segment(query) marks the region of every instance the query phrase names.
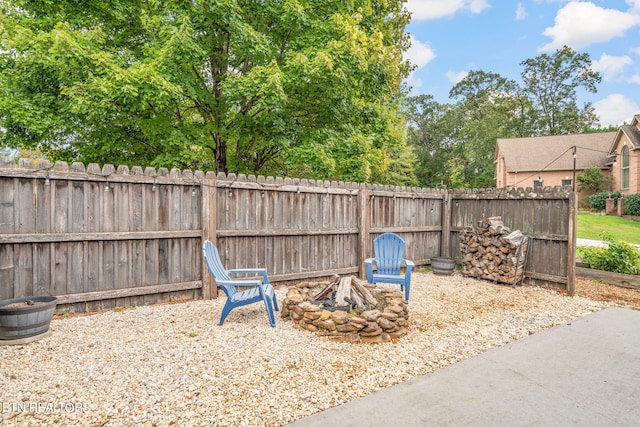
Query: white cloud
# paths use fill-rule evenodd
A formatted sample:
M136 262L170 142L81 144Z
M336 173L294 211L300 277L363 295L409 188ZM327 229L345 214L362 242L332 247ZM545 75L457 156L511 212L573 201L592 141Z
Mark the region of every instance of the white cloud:
M468 71L459 71L457 72L450 70L446 72L446 76L453 84L457 84L458 83L462 80L468 75Z
M634 115L640 113L640 107L635 101L628 98L621 94L612 94L593 104L595 111L599 118L600 125L604 127L611 125L618 126L625 122L630 123Z
M418 21L436 19L451 16L460 11L469 11L474 14L478 14L490 6L487 0L408 0L406 4L407 9L412 13L412 20Z
M622 56L616 56L608 55L603 53L599 60L592 61L592 69L601 73L605 81L620 80L622 79L625 66L633 64L632 58L626 55Z
M410 73L406 80L407 85L411 88L411 93L416 93L417 90L423 86L423 82L416 74L417 69L424 67L436 57L435 53L428 42L423 42L410 35L409 36L411 45L404 55L404 58L410 61L410 63L416 67L413 72Z
M435 53L431 47L428 42L423 42L417 39L411 35L409 35L411 45L405 53L405 59L407 59L414 65L418 68L424 67L425 66L436 57Z
M640 13L640 0L628 0L625 2L630 5L631 9L630 8L630 13L636 13L634 14Z
M633 53L640 56L640 47L635 47L630 49L632 53Z
M623 36L624 32L640 23L640 16L631 12L624 12L614 9L606 9L589 2L582 2L572 1L560 9L555 18L554 26L546 28L543 34L549 37L553 40L537 50L542 51L551 51L567 45L576 50L597 42L607 42L613 38ZM634 0L639 4L639 0Z
M516 20L523 20L526 18L527 14L524 6L522 3L518 3L516 10L515 17Z

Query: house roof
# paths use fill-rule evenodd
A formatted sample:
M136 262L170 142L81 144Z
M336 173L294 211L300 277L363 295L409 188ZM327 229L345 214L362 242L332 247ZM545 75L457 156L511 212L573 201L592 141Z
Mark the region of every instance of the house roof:
M503 156L507 172L525 172L569 170L573 170L573 152L572 147L576 146L576 169L582 170L588 167L597 167L604 168L610 160L607 156L617 132L594 133L520 138L501 138L497 139L495 159Z
M623 134L627 137L632 146L631 149L636 149L640 148L640 115L635 115L632 120L631 125L624 125L620 126L614 138L610 147L610 153L614 152Z
M626 134L633 147L636 148L640 147L640 130L637 126L629 125L624 125L620 127L621 131Z

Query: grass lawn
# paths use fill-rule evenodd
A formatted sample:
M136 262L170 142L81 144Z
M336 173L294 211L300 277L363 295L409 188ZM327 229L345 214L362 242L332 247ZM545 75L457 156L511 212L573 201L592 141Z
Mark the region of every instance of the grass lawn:
M623 241L634 244L640 244L640 223L627 218L615 216L605 216L593 215L587 212L579 212L577 216L577 238L591 239L596 240L602 240L601 232L605 231L611 234L615 240Z

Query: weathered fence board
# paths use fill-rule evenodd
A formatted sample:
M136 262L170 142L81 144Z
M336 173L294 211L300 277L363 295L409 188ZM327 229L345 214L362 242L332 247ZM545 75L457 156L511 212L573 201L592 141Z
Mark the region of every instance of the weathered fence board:
M570 219L575 213L574 195L565 189L556 188L554 189L531 189L454 191L451 193L452 203L451 236L450 234L451 249L450 256L459 257L458 238L458 233L466 226L474 225L478 218L500 216L506 226L514 230L519 230L531 238L525 272L528 281L568 289L572 292L574 280L573 272L569 268L575 257L575 240Z
M217 181L217 220L216 230L217 242L222 260L228 268L252 266L267 267L272 281L291 281L303 278L328 276L335 274L358 273L358 225L357 196L343 184L333 186L323 182L317 187L307 182L277 179L219 175Z
M339 274L364 275L364 259L372 255L372 239L384 232L398 233L406 242L406 257L419 265L428 265L433 256L458 254L458 232L487 216L501 216L508 227L521 230L533 239L526 270L529 280L566 288L571 285L572 239L572 210L569 194L557 191L533 193L529 190L454 191L241 175L133 167L91 165L39 162L21 159L17 166L12 159L0 158L0 298L53 294L70 310L83 311L201 297L216 297L215 286L202 262L202 240L214 240L226 268L257 266L267 268L272 281L284 283Z
M197 179L190 171L175 172L168 182L153 186L153 181L160 181L152 167L144 171L154 176L145 176L140 168L121 167L89 165L56 163L52 166L44 160L38 164L22 159L18 167L4 159L0 164L0 298L48 294L55 295L68 302L70 310L81 311L162 301L177 296L192 298L199 296L198 286L153 288L160 285L201 282L201 232L199 205L190 192ZM116 290L144 288L144 292L126 292L120 297ZM158 170L166 176L168 171ZM101 294L105 298L94 298Z
M405 258L413 260L418 265L423 265L430 262L431 257L440 255L442 249L443 211L445 191L439 190L392 188L380 186L373 186L369 202L370 217L366 251L367 257L373 256L371 243L376 236L385 232L393 232L401 236L406 241Z

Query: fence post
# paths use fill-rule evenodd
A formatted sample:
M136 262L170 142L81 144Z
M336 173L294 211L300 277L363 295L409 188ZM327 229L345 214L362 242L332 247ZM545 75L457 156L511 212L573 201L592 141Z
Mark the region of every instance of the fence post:
M441 226L441 256L446 257L451 257L450 239L451 241L451 222L452 196L449 190L446 190L445 194L443 198L443 202L441 220L442 221Z
M359 275L362 280L366 279L366 270L364 262L368 255L367 250L369 246L370 234L370 207L369 203L370 195L370 190L363 185L361 185L358 194L358 259Z
M576 258L576 240L577 206L577 192L571 192L569 199L569 210L568 233L568 241L567 248L568 252L567 281L567 292L569 296L575 296L575 280Z
M201 245L205 240L209 240L216 244L216 234L217 230L216 221L216 205L217 199L216 176L214 172L207 172L202 184L202 189L201 193L202 197L202 234ZM202 257L202 295L203 299L208 299L217 298L216 285L211 275L208 271L206 264Z
M626 215L626 211L624 205L624 195L621 195L619 199L618 197L617 204L617 214L618 216L622 216Z
M610 196L606 199L605 206L605 211L606 215L615 215L617 214L616 207L616 200Z

